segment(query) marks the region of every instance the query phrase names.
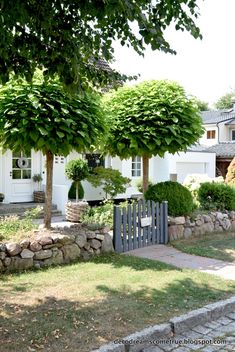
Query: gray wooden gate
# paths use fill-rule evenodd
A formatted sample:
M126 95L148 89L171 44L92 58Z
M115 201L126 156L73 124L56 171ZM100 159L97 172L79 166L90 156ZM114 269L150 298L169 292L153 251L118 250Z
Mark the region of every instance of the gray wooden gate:
M113 239L115 251L119 253L128 251L139 248L156 244L166 244L168 241L168 203L165 201L160 204L152 201L139 200L138 203L129 204L125 209L117 206L114 207L114 235Z

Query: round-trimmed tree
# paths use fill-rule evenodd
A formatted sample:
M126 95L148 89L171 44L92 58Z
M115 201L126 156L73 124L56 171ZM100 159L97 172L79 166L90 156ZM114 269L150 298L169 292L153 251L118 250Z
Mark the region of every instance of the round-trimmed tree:
M79 188L82 180L86 179L88 177L89 173L89 169L87 161L82 159L75 159L69 161L65 168L65 173L68 178L69 179L75 182L76 186L76 202L78 202L79 196Z
M51 225L52 191L53 169L53 158L55 154L66 156L73 150L82 153L92 149L100 143L106 130L103 112L97 96L89 94L69 96L56 81L46 84L41 84L37 82L30 85L25 82L12 82L7 84L0 89L0 143L4 149L10 149L13 151L21 151L30 152L32 148L37 151L41 151L46 157L46 169L47 173L46 182L46 193L45 216L44 223L48 229Z
M179 151L185 151L187 147L196 142L203 133L202 123L199 110L195 101L187 96L186 92L178 83L166 80L154 81L147 81L131 87L122 87L115 92L106 96L104 102L111 119L110 126L111 126L110 133L106 146L106 150L113 156L118 155L121 159L125 159L136 156L141 156L143 161L143 191L145 192L148 187L148 172L149 158L156 155L163 157L166 151L173 154Z

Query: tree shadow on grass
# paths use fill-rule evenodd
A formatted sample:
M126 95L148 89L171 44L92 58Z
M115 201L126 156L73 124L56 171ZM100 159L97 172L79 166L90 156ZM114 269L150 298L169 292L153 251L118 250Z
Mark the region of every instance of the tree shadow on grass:
M11 294L17 291L14 285L8 287L9 297L0 297L1 308L0 323L0 345L4 352L20 351L24 352L29 351L62 352L66 351L73 352L78 351L87 352L98 347L108 341L124 337L149 325L165 322L172 317L202 306L210 302L225 298L233 293L235 289L235 284L228 290L220 288L213 288L208 284L197 283L190 278L175 280L167 285L161 291L156 281L156 287L140 286L135 289L124 285L117 288L103 284L96 287L98 292L97 297L86 301L77 299L73 300L59 298L60 294L56 297L46 297L46 288L44 298L31 303L24 299L22 293L20 299L11 300Z

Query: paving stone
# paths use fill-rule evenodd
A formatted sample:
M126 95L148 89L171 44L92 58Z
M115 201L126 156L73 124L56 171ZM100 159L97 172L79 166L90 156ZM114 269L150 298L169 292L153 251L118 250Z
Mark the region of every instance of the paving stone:
M191 340L197 339L201 337L201 334L197 332L193 331L188 331L190 332L186 332L183 336L184 336L184 339L193 339Z
M193 329L192 330L201 334L205 335L209 334L212 330L212 329L207 327L204 325L200 325L193 327Z
M235 313L230 313L225 316L232 320L235 320Z
M176 348L175 351L180 352L190 352L190 349L186 347L178 347L180 348Z
M223 325L227 325L232 322L232 320L228 318L224 317L220 318L216 321L219 323Z
M216 321L210 321L212 322L208 322L204 324L205 326L209 328L214 329L218 328L218 327L222 325Z
M165 351L160 348L156 346L151 346L151 347L144 349L143 352L162 352Z

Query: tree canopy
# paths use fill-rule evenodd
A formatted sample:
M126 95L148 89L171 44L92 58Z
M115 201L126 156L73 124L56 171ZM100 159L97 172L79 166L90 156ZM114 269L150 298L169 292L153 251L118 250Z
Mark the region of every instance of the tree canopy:
M64 84L78 87L99 84L106 85L115 78L119 80L120 75L105 68L101 70L97 63L101 57L107 62L112 62L114 52L113 47L113 40L119 40L124 45L132 46L140 54L144 54L145 44L149 44L153 50L158 49L166 52L175 53L164 36L164 31L169 25L173 24L176 30L186 30L195 38L201 37L199 29L195 23L199 13L197 0L172 0L146 1L138 0L134 1L102 0L79 1L71 0L46 0L42 1L34 0L1 0L0 5L0 30L1 34L0 41L0 80L6 83L11 72L23 76L30 81L36 68L45 68L44 76L53 76L56 72Z
M146 163L143 167L144 178L143 182L145 192L147 185L146 177L148 178L147 172L148 164L147 159L155 155L163 157L166 152L175 153L179 151L185 151L188 146L196 142L203 133L202 123L199 111L197 105L193 99L188 98L185 91L178 83L164 80L160 81L147 81L131 87L123 87L105 97L105 103L111 119L110 128L110 134L106 146L106 150L113 156L117 155L121 158L125 159L136 156L142 156Z
M46 168L47 172L46 189L45 226L50 228L51 222L52 190L53 170L53 155L56 154L66 156L70 151L75 150L81 153L91 149L101 143L102 136L106 131L106 124L104 119L104 115L101 109L98 97L86 94L71 96L64 91L58 83L44 84L36 82L31 85L26 82L10 82L0 89L0 145L5 149L10 149L13 151L20 151L31 152L31 148L37 151L42 151L46 158Z
M227 93L218 99L218 100L215 104L216 109L228 109L232 108L234 100L235 100L235 90L231 91L232 92Z
M210 110L208 102L203 101L197 98L194 98L195 101L197 105L199 110L202 111L208 111Z

